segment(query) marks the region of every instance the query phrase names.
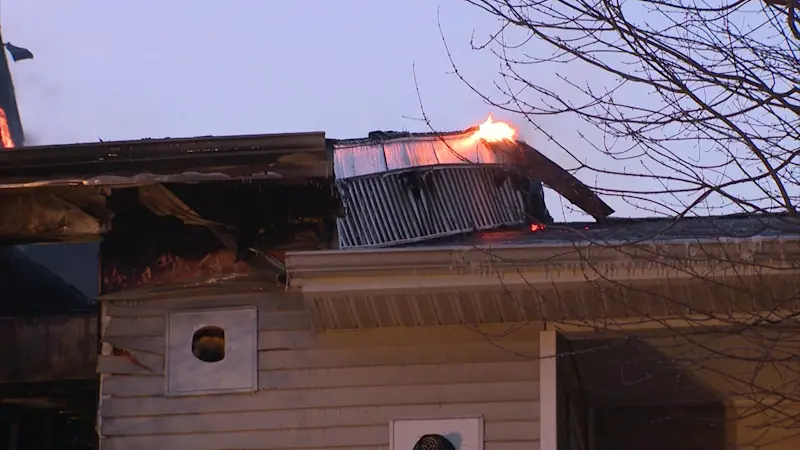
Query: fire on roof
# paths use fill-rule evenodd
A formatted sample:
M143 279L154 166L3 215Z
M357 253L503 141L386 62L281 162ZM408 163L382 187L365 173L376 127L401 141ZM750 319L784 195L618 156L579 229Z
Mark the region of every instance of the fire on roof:
M368 138L336 141L333 146L335 183L347 213L337 219L340 248L399 245L451 235L535 222L544 223L553 221L545 205L542 182L600 221L614 212L586 186L565 170L527 144L515 140L516 132L509 124L493 121L491 115L483 124L463 131L450 133L422 133L372 132Z
M613 211L578 180L527 144L517 141L513 127L490 119L480 126L453 133L415 133L374 132L362 140L327 140L323 133L165 139L25 148L0 153L0 244L100 239L102 294L168 288L249 281L279 285L285 281L284 252L289 250L391 246L488 229L550 223L541 184L549 186L600 221Z

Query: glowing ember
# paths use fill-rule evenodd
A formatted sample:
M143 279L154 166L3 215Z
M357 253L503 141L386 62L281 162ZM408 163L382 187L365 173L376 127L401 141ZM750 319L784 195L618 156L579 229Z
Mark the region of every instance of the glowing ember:
M0 138L2 141L2 147L8 149L14 148L15 146L10 130L5 112L2 107L0 109Z
M495 122L490 114L486 121L480 125L474 135L475 138L484 140L488 142L513 141L516 135L516 131L510 124L503 122Z
M545 229L545 225L542 224L532 223L529 228L530 228L530 231L533 232L541 231Z

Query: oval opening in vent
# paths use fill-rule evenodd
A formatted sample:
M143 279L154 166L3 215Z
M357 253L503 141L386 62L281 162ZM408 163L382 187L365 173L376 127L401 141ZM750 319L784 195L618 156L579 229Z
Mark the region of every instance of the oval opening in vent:
M425 434L416 443L413 448L413 450L455 450L455 447L452 442L442 435L436 434Z
M225 356L225 332L222 328L214 326L206 326L199 329L193 334L192 343L192 352L195 357L204 362L212 363L221 361Z

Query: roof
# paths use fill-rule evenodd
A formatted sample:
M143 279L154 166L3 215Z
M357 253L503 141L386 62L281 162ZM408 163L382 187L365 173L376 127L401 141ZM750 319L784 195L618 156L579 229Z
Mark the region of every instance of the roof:
M747 286L758 281L769 286L769 307L796 296L797 256L800 252L800 222L781 215L735 216L674 219L614 219L602 224L588 223L551 224L538 231L512 229L478 232L393 248L290 252L285 255L289 287L302 292L316 329L323 330L406 326L554 321L571 326L573 330L646 328L650 326L636 318L645 307L652 318L687 320L687 315L674 316L675 303L668 299L677 295L695 315L701 328L710 311L730 317L731 311L752 314L753 300L748 289L731 289L732 284L708 282L709 278L729 278ZM624 325L625 316L633 314L635 323ZM618 292L625 285L634 289Z
M301 133L154 139L26 147L0 152L0 188L13 188L52 185L68 185L145 184L178 181L206 181L212 179L250 178L259 176L276 177L329 177L332 171L327 154L327 143L323 132Z
M495 230L479 232L426 242L415 245L428 247L462 245L474 246L493 245L556 244L562 243L570 245L579 242L612 243L633 243L645 241L700 241L720 239L772 238L783 237L800 237L800 220L781 214L736 214L723 216L671 218L608 218L603 223L587 222L553 223L535 231L525 228Z
M481 231L388 248L300 251L287 252L287 266L295 271L322 270L329 265L342 273L346 270L365 270L369 267L382 267L387 264L413 270L420 267L421 258L425 258L426 270L440 266L452 268L454 264L481 263L487 260L485 249L491 249L491 259L497 259L504 264L531 263L582 260L581 251L596 244L601 249L619 250L623 247L642 243L654 246L664 245L692 253L691 244L730 248L759 242L775 251L768 256L791 262L794 269L797 251L800 246L800 220L779 214L735 215L709 217L688 217L677 220L673 218L647 218L615 219L602 223L555 223L538 230L511 228ZM611 251L593 257L618 263L620 254L625 261L631 255L626 252ZM465 253L474 253L471 263L466 258Z
M545 184L600 222L615 212L587 186L567 171L533 147L522 141L489 142L473 138L477 126L465 130L440 133L418 133L387 131L372 131L367 138L333 141L334 170L337 180L356 178L389 172L394 173L415 169L437 168L470 165L512 167L529 177Z
M388 131L372 131L367 138L334 141L334 169L337 180L379 173L437 165L492 164L514 163L516 158L509 152L493 150L488 143L473 138L474 127L463 131L440 133L415 133Z

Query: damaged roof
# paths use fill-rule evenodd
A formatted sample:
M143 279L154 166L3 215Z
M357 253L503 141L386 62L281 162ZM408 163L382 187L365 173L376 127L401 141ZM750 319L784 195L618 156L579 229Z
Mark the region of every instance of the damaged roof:
M287 177L328 178L332 173L324 132L231 136L211 136L187 138L172 138L25 147L0 152L0 188L16 188L73 185L137 185L170 182L208 181L241 178L278 178Z
M598 221L602 221L615 211L605 203L587 186L563 168L523 141L504 141L491 143L473 138L478 126L466 130L441 133L418 133L387 131L372 131L367 138L339 140L334 141L334 171L337 179L344 179L373 174L436 166L461 165L512 166L525 172L528 176L545 184Z
M417 133L386 131L375 131L360 139L326 140L324 132L152 139L25 147L0 153L0 189L79 185L98 186L139 186L148 184L215 181L236 179L305 178L332 178L343 179L384 172L425 167L469 164L517 166L529 171L531 177L540 180L596 219L600 221L614 212L586 186L565 170L524 142L489 143L473 139L474 127L461 131L442 133Z
M334 141L334 172L337 179L346 179L361 176L400 170L442 165L487 164L515 164L518 158L510 152L498 151L485 142L473 138L474 128L462 131L443 133L417 133L386 131L372 131L367 138L340 140Z
M473 129L451 133L422 133L373 132L363 140L330 140L322 133L159 139L28 148L0 153L0 244L95 239L101 234L101 292L105 295L136 289L196 286L252 280L286 284L286 252L320 250L340 249L378 247L523 244L541 242L567 243L582 240L688 239L703 233L717 238L737 231L759 235L778 229L773 223L760 229L747 216L722 219L685 219L672 226L669 219L650 220L608 218L614 211L587 186L525 142L489 143L472 139ZM593 223L553 224L544 202L543 183L595 218ZM546 224L543 230L531 232L529 222ZM796 223L786 223L786 230L797 230Z
M475 137L475 128L451 133L422 133L372 132L365 140L326 140L324 133L310 133L158 139L32 147L0 153L0 245L95 239L101 234L101 293L155 286L205 284L257 278L285 282L285 251L398 246L449 236L523 224L529 220L550 223L542 189L542 182L600 221L613 212L586 185L524 142L491 143Z

